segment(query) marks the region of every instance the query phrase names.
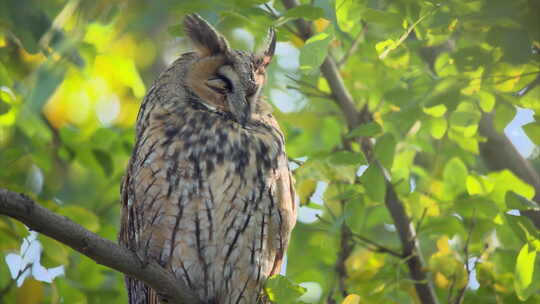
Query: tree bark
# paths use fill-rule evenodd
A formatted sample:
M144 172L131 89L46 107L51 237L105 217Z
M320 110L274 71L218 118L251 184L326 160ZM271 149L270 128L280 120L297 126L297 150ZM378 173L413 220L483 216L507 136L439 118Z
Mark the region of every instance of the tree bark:
M89 231L80 225L39 205L28 196L0 188L0 214L13 218L23 223L31 229L48 236L64 244L85 255L100 264L121 272L129 276L145 282L149 286L156 290L172 303L201 303L182 281L177 280L171 273L153 261L143 262L131 251L109 240L103 238Z

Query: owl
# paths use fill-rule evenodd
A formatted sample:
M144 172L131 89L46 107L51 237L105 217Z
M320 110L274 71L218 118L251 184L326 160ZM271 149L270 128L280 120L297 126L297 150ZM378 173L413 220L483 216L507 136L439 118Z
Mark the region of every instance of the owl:
M184 18L184 31L197 51L183 54L161 74L147 93L141 105L136 124L136 141L121 188L122 204L120 243L134 252L145 261L154 260L184 283L199 297L202 303L224 304L233 303L267 303L261 290L267 277L279 273L296 217L293 183L285 150L284 136L271 112L271 107L261 95L266 70L272 59L276 44L275 31L269 29L266 46L259 54L231 49L227 40L200 16L193 14ZM159 303L159 295L140 281L127 277L126 282L130 304Z

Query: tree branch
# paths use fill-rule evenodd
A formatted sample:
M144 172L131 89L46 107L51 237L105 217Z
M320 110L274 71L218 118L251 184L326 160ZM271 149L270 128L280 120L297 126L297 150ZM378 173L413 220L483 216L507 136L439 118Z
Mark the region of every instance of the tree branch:
M522 156L506 136L497 132L493 126L493 119L492 114L484 114L480 122L479 127L480 134L486 137L487 141L480 143L480 153L490 169L495 170L500 170L507 169L511 171L527 183L534 187L535 191L535 196L533 200L540 205L540 176L529 161Z
M367 30L367 26L363 21L362 24L363 28L362 29L356 37L349 48L337 64L339 68L340 67L346 63L350 56L356 52L358 48L358 47L363 40L365 34Z
M135 253L93 233L76 223L41 206L25 195L0 188L0 214L13 218L23 223L31 229L48 236L64 244L85 255L100 264L116 270L144 282L154 289L171 303L201 303L199 299L191 292L183 282L175 278L172 273L168 271L153 261L144 264Z
M425 269L427 268L421 254L420 249L414 228L406 212L403 204L398 197L391 182L387 179L386 182L386 190L385 204L392 217L400 238L403 251L403 255L407 257L406 262L417 293L420 299L422 304L437 304L438 300L431 282L428 278ZM365 120L371 116L366 106L360 113L357 108L355 103L351 95L347 89L339 72L339 69L335 61L329 53L320 68L323 75L328 83L335 101L341 109L346 120L349 130L369 121ZM303 19L299 19L294 21L303 39L307 41L313 34L310 24ZM361 141L360 143L371 164L381 167L376 160L371 157L373 149L371 144ZM290 9L298 6L297 0L282 0L285 8Z

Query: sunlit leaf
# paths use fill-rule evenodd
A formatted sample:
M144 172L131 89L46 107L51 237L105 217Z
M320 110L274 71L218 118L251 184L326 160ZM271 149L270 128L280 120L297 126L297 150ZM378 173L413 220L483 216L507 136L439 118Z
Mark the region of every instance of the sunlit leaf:
M483 111L487 113L491 112L495 105L495 98L491 93L484 91L479 91L476 96L479 98L479 103L482 110Z
M465 182L467 178L468 172L467 168L461 159L457 158L453 158L445 164L443 175L444 179L444 192L451 197L454 197L466 191L466 186Z
M344 31L350 31L359 22L357 22L360 17L356 12L361 9L362 4L358 1L344 0L336 0L335 3L335 8L337 23L340 29Z
M448 127L448 124L446 119L442 117L438 118L433 118L429 120L430 129L430 133L434 139L441 139L445 134Z
M360 304L360 296L359 296L355 294L350 294L343 300L342 304Z
M493 190L494 186L493 182L490 181L487 177L478 175L476 174L469 174L466 179L466 184L467 190L470 195L483 195L488 194Z
M423 108L424 113L425 113L434 117L441 117L446 113L447 109L447 108L444 104L440 104L432 107L427 107Z
M264 289L268 297L272 302L277 303L291 304L303 294L305 293L306 289L300 286L295 284L285 277L280 275L275 275L266 280Z
M520 250L516 261L515 274L514 286L517 294L519 298L523 301L528 299L531 295L538 287L534 288L531 288L533 274L535 270L536 250L529 248L529 244L525 244Z
M502 206L504 204L507 191L512 191L521 196L529 200L533 198L535 192L533 187L526 183L520 179L509 170L505 170L498 172L493 172L488 174L488 178L494 183L494 188L490 195L491 198Z
M497 132L502 133L504 129L508 124L514 118L516 114L516 109L512 106L505 103L497 103L497 105L495 108L494 122L494 126L497 131Z

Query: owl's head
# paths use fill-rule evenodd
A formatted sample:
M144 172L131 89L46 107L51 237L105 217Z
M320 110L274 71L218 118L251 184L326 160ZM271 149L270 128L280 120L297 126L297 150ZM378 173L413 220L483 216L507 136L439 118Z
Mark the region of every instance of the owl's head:
M262 51L255 53L240 51L231 49L226 39L220 34L206 21L196 14L192 14L185 17L184 22L184 30L196 49L197 57L191 66L186 78L186 85L199 97L201 102L207 107L214 110L230 113L234 119L243 125L250 121L252 114L257 107L260 93L265 81L266 68L271 61L274 53L276 42L275 33L272 28L268 32L266 45Z

